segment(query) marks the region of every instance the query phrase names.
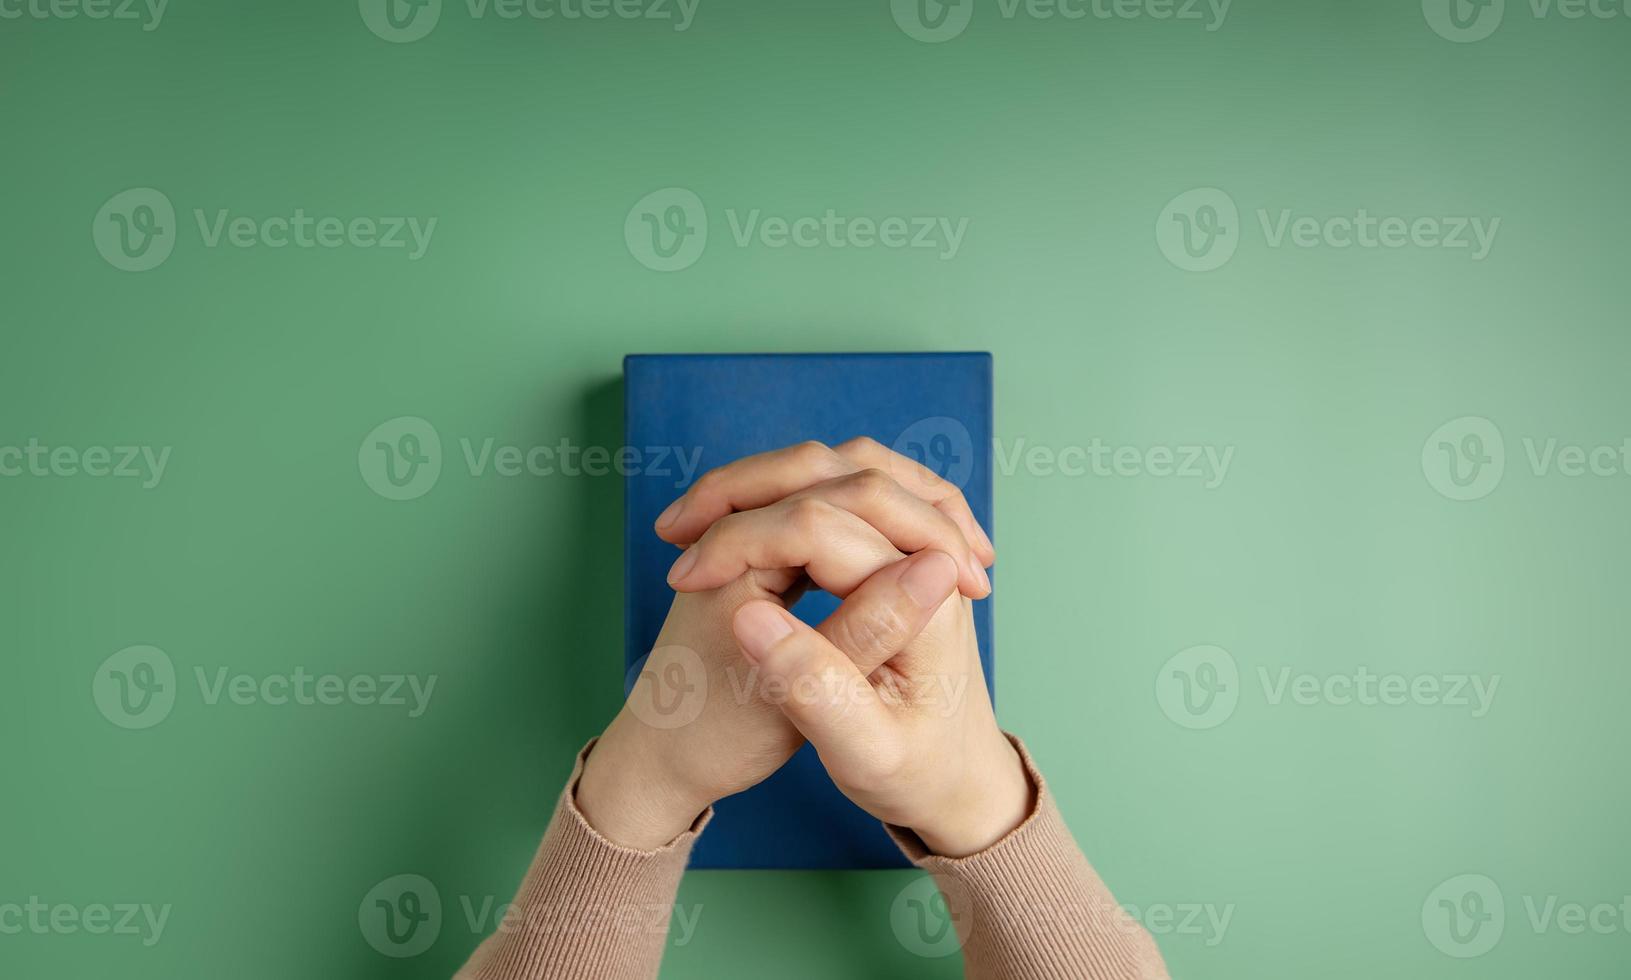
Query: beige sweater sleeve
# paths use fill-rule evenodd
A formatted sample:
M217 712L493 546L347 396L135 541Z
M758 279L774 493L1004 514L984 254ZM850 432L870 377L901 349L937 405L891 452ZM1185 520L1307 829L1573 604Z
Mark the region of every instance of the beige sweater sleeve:
M712 817L711 808L700 816L691 829L660 849L644 852L613 843L590 826L575 803L575 790L594 741L583 749L517 895L495 933L485 940L457 975L458 980L590 980L649 980L657 975L677 891L694 841Z
M1010 735L1036 791L1036 807L1020 826L982 852L959 859L930 854L915 834L903 828L887 828L909 858L935 877L960 937L967 980L1053 980L1067 977L1082 980L1165 980L1169 976L1155 943L1146 930L1120 907L1076 844L1047 786L1022 742Z
M983 852L957 860L929 854L911 831L888 828L909 858L936 877L963 943L966 976L972 980L1165 980L1166 969L1148 933L1119 907L1079 850L1023 744L1013 739L1037 792L1036 808L1019 827ZM677 889L693 843L713 815L707 810L687 832L656 851L637 851L612 843L589 826L574 802L575 789L592 742L580 756L541 845L507 915L459 973L458 980L648 980L657 976Z

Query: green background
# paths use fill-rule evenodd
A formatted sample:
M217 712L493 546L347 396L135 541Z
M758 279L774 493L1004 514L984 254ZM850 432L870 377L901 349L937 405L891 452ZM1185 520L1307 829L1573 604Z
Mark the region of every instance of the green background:
M0 973L22 977L447 977L477 944L458 898L509 900L578 747L615 712L621 674L621 485L614 477L471 476L456 443L618 445L618 360L632 351L992 350L1002 445L1233 446L1225 481L1013 472L996 478L1000 717L1030 743L1083 847L1123 902L1233 910L1223 942L1172 931L1157 936L1175 976L1623 977L1631 936L1532 928L1524 900L1616 904L1631 893L1625 718L1629 477L1536 474L1521 440L1618 447L1631 432L1626 309L1631 17L1571 19L1514 1L1489 39L1455 44L1431 30L1418 3L1237 0L1217 31L1191 20L1006 17L985 0L962 35L935 45L909 37L884 1L795 4L702 0L693 23L478 18L452 0L426 38L396 45L371 34L354 3L173 0L155 31L122 20L1 19L0 444L173 446L161 484L82 476L0 478L0 638L6 794L0 809L0 902L170 904L174 911L156 946L123 936L0 934ZM917 958L891 932L889 905L911 874L692 873L679 900L704 909L693 941L667 951L664 977L956 977L958 960ZM738 247L725 213L927 215L970 220L955 260L922 250ZM206 248L191 212L283 215L437 217L430 250ZM1492 251L1269 247L1254 214L1500 217ZM431 709L205 704L193 669L272 674L435 673ZM1311 674L1500 675L1489 713L1444 705L1270 704L1257 677L1286 668ZM439 940L418 958L385 959L363 940L357 906L375 882L408 871L436 882L446 911ZM180 699L161 725L128 732L99 715L91 690L99 664L135 643L162 647L180 674ZM442 434L446 466L434 490L414 501L383 500L358 475L358 445L376 424L423 416ZM1197 186L1223 188L1241 208L1239 251L1214 272L1182 272L1156 248L1155 223L1170 199ZM179 213L175 252L151 272L120 272L99 256L90 227L104 201L137 186L162 189ZM636 200L670 186L706 201L712 232L700 261L679 273L648 270L625 247L623 223ZM1225 647L1239 665L1239 706L1222 725L1189 731L1164 714L1154 690L1167 658L1199 643ZM1487 417L1505 436L1505 478L1483 499L1458 503L1435 491L1420 458L1430 432L1459 416ZM1506 897L1505 935L1480 959L1446 957L1425 935L1422 903L1443 880L1487 874Z

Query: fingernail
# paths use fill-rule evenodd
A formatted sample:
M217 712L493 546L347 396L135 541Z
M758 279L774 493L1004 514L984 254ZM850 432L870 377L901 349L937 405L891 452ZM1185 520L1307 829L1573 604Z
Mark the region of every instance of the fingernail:
M688 574L697 561L697 553L695 547L687 550L675 561L667 576L667 582L671 585L676 584Z
M915 604L922 608L931 608L939 605L954 590L958 576L958 569L954 559L942 552L932 552L913 561L901 576L900 585Z
M683 496L673 502L660 514L655 523L657 529L663 529L675 523L683 509L684 501Z
M748 604L740 609L733 620L734 631L745 656L758 663L773 646L794 631L782 612L769 603L760 601Z
M989 593L992 589L991 583L988 574L977 558L971 556L970 562L975 578L984 591Z

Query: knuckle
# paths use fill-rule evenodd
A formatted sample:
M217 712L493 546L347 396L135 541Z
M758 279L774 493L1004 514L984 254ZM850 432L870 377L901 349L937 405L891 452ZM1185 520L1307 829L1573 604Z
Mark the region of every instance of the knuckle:
M941 547L946 548L956 557L965 553L973 554L973 541L958 520L941 508L933 507L935 525L939 527L943 540Z
M792 451L793 457L802 464L809 465L817 465L824 461L831 456L832 450L822 442L815 440L808 440L795 445Z
M726 478L722 468L714 468L704 473L694 481L689 491L693 497L708 497L717 494L720 490Z
M861 435L847 440L838 448L842 451L850 451L861 452L874 451L884 448L877 440L869 436Z
M841 621L841 641L846 652L856 654L870 654L891 653L904 643L909 628L905 619L892 606L880 605L859 611Z
M898 486L890 474L879 468L866 468L855 473L848 478L854 492L869 500L893 495Z
M740 537L744 530L746 518L744 513L739 512L726 515L720 518L707 528L692 547L698 548L717 543L730 541Z
M822 442L811 440L799 444L793 448L794 458L800 468L821 477L838 476L848 471L849 467L835 451Z
M791 500L786 505L785 519L790 528L799 533L814 534L826 527L830 520L833 508L825 502L813 497L803 497Z

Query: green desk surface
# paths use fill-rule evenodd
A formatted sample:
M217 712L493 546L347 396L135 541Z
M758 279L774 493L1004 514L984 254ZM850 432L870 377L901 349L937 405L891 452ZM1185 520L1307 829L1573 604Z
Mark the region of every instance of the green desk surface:
M1622 8L1524 1L1454 13L1439 1L1021 4L640 2L615 8L446 0L392 21L375 2L173 0L161 8L0 1L0 640L2 757L0 975L23 977L448 977L517 883L576 750L615 710L620 681L620 478L499 464L543 446L618 447L618 363L626 351L991 349L997 364L1000 713L1032 746L1085 850L1158 938L1176 975L1212 979L1623 976L1631 857L1625 838L1631 488L1626 170L1631 21ZM691 874L679 902L701 916L667 953L664 977L951 977L958 959L917 956L890 909L912 874ZM365 895L400 873L433 882L442 909L433 942L401 960L373 949ZM370 433L407 417L437 433L435 479L406 494L368 457ZM92 930L102 904L168 909L162 929ZM428 703L380 704L394 675L429 681Z

